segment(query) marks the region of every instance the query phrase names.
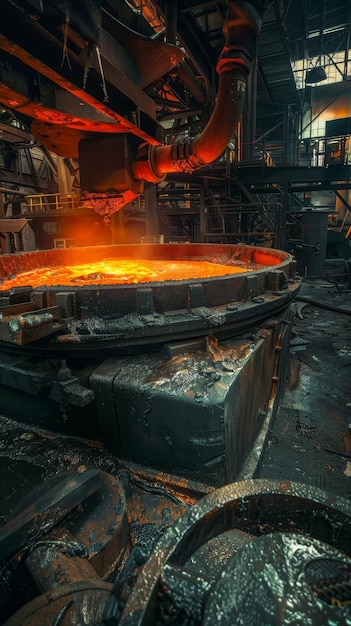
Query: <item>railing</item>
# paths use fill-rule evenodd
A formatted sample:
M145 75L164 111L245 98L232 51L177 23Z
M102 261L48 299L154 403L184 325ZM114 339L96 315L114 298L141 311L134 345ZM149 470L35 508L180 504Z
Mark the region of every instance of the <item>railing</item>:
M289 166L322 167L333 165L351 165L351 136L303 138L295 141L285 141L272 138L266 136L261 140L257 140L251 150L253 157L247 164L257 165L260 163L264 166ZM249 152L248 145L245 152Z
M222 243L238 240L251 245L255 245L259 240L261 245L271 244L278 240L281 225L279 219L281 212L281 204L278 202L272 202L245 204L229 204L222 199L220 217L221 228L215 229L211 228L211 217L216 218L216 213L206 212L206 227L205 238L206 242L218 242L219 239Z
M66 194L52 193L54 194L34 194L25 196L25 199L28 205L29 212L40 212L65 211L74 209L78 207L80 203L80 193Z

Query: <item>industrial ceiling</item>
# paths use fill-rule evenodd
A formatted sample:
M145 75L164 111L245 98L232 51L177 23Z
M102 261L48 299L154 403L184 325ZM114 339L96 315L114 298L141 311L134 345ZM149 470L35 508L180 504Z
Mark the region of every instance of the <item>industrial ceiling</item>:
M227 53L225 28L228 23L228 9L255 15L249 27L249 34L257 30L257 44L253 45L246 91L242 143L244 147L239 160L254 158L258 140L279 129L272 141L286 141L292 128L296 140L301 113L309 102L312 87L317 85L319 95L337 88L323 78L326 66L334 67L338 73L340 91L348 87L351 10L348 0L304 0L298 3L290 0L251 0L247 2L203 2L152 0L85 0L78 4L72 1L6 0L1 7L4 15L0 28L1 69L0 84L0 103L31 126L31 131L48 150L64 157L77 158L81 140L100 133L117 136L124 159L130 163L139 162L143 142L155 149L163 143L193 142L206 127L215 108L220 80L219 64ZM141 186L133 181L124 167L123 177L113 187L122 192L124 204L140 193ZM166 165L160 175L145 177L138 164L132 167L134 179L161 183ZM307 85L304 77L312 70L322 71L322 81ZM184 157L179 149L177 158L182 172L189 173L188 162L183 166ZM122 145L121 134L128 136L128 146ZM232 19L231 36L235 37L236 27ZM87 151L87 161L96 152ZM240 50L236 64L242 63ZM91 180L91 170L84 178ZM245 36L240 46L245 48ZM106 184L97 191L108 188Z
M22 1L21 13L25 21L36 21L62 41L64 26L58 22L58 15L65 16L70 27L76 17L79 25L85 19L86 23L84 35L97 40L101 27L107 29L112 35L123 41L119 22L156 42L168 41L175 44L185 52L182 74L172 73L166 63L150 63L149 56L144 60L150 69L157 64L163 77L163 89L157 81L161 76L151 74L149 84L142 86L145 92L156 101L159 119L167 118L172 114L196 113L198 108L215 96L216 82L216 64L224 43L222 27L229 4L224 0L213 2L199 2L187 0L180 0L170 3L163 0L106 0L102 2L82 2L79 10L73 2L46 2L43 11L44 4L35 0ZM317 62L324 64L333 64L335 53L344 52L346 63L350 42L351 6L347 0L303 0L299 3L288 0L273 0L264 15L259 41L257 73L257 112L260 131L265 117L280 115L285 106L300 108L304 94L297 91L292 67L298 60L305 59L307 69ZM162 99L161 92L178 101L173 108L167 106L167 98ZM61 69L70 62L68 46L67 55L62 57ZM6 31L12 35L15 42L21 42L21 37L12 33L11 28ZM268 118L266 126L274 125L274 121ZM191 94L187 93L191 82L192 86ZM184 84L185 71L189 76ZM49 47L45 54L51 54ZM11 12L7 19L11 22ZM122 36L128 38L128 32ZM9 6L16 4L9 1Z
M333 64L333 57L336 52L344 52L347 56L350 45L351 5L347 0L303 0L299 2L288 0L273 0L264 16L259 40L258 61L257 106L266 110L269 106L278 107L282 105L300 106L302 96L296 90L292 64L302 59L313 68L314 58L322 57L323 63ZM180 41L185 47L207 79L211 81L215 65L223 44L222 26L228 3L224 1L210 2L197 2L189 0L179 0L174 3L177 7L177 28ZM150 2L163 16L167 16L167 2L158 0Z

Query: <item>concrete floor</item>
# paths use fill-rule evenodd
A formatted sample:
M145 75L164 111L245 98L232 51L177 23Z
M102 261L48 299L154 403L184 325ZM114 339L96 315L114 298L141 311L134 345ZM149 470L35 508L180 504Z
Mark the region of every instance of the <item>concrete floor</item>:
M320 280L314 282L303 282L298 298L294 305L294 313L287 386L268 437L266 448L258 475L262 478L284 478L316 486L347 498L351 498L351 290L347 286L337 287L334 283ZM321 307L345 308L345 314ZM315 304L305 302L304 298L314 300Z

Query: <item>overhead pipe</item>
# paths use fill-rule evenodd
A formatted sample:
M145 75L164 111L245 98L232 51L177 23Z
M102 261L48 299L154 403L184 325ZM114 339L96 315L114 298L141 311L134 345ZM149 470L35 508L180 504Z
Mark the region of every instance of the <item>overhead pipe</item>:
M219 75L217 102L209 122L200 135L187 143L180 143L162 146L153 146L149 144L143 144L139 146L135 161L130 164L134 179L156 183L161 182L169 172L191 172L198 168L215 161L223 152L232 138L242 115L247 78L257 60L259 35L263 16L272 0L258 0L244 1L228 0L229 8L222 28L225 39L225 44L218 61L216 69Z

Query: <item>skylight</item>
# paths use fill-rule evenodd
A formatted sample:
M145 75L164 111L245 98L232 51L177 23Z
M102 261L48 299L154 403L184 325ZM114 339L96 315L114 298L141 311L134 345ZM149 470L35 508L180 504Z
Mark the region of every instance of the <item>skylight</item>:
M304 59L301 59L292 63L292 68L294 73L296 85L298 89L304 89L306 82L306 74L314 68L323 68L326 77L323 79L323 72L321 72L321 76L322 80L318 80L309 82L310 86L314 86L338 83L349 77L351 70L351 54L347 55L344 50L340 52L334 52L333 55L324 54L321 58L315 57L308 60Z

